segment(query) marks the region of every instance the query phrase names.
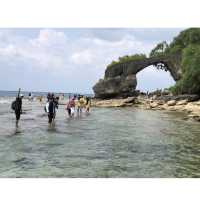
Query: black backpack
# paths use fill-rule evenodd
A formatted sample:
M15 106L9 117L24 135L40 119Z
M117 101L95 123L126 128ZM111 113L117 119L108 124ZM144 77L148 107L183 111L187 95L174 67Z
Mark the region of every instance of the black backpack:
M11 109L14 110L15 110L16 106L16 101L13 101L11 105Z
M55 112L55 103L52 101L50 101L49 104L49 113L50 113L54 114Z

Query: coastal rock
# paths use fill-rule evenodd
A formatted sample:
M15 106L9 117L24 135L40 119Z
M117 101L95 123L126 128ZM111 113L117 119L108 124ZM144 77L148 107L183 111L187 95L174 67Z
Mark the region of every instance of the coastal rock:
M173 106L176 105L176 101L175 100L171 100L167 102L168 107L169 106Z
M130 98L122 99L117 99L101 100L93 100L92 102L92 106L97 107L119 107L132 106L135 98L129 97Z
M160 64L161 62L165 67L165 69L169 71L174 80L176 81L180 79L182 73L180 63L181 57L178 53L177 55L164 56L160 56L148 58L144 58L143 60L137 60L129 61L121 63L117 63L107 67L105 72L104 79L100 79L98 83L97 82L93 88L95 95L96 98L102 98L102 99L118 97L126 97L130 96L137 95L136 89L137 83L136 74L147 67L151 65L156 66Z
M186 105L188 102L188 100L181 100L177 102L176 105Z
M136 98L137 97L130 97L126 98L123 102L126 103L134 103Z
M126 97L136 95L135 90L137 83L136 79L136 75L130 75L126 77L120 76L113 77L104 79L105 80L100 80L93 88L93 89L95 93L95 97L103 99L115 97L120 95L122 97Z
M161 101L157 101L158 105L164 105L165 103L162 99Z
M200 106L199 105L195 105L195 103L191 102L192 103L188 103L185 107L185 108L188 112L199 113L200 113Z
M183 95L178 95L174 96L170 95L166 95L157 97L156 100L160 100L158 101L162 100L166 102L168 101L175 100L177 101L186 100L189 102L191 102L196 101L200 99L199 95L191 94L185 94Z
M193 114L189 114L188 117L193 119L197 121L200 121L200 117L199 113L191 113Z
M152 101L153 100L157 99L157 95L153 95L152 97Z
M158 103L156 102L151 103L149 104L150 108L154 108L158 107Z
M159 110L165 110L170 111L183 112L187 113L187 117L184 117L184 119L188 119L189 118L193 119L197 121L200 121L200 101L188 102L188 100L182 100L178 101L174 100L171 100L165 103L165 101L161 100L154 100L146 98L146 97L139 96L137 97L132 97L116 99L103 100L93 99L92 102L92 106L101 107L119 107L132 106L137 107L142 109Z
M189 101L187 102L192 102L196 101L200 99L200 96L198 95L194 95L196 94L192 95L182 95L182 97L186 96L184 97Z
M200 107L200 100L193 103L196 105L199 105Z

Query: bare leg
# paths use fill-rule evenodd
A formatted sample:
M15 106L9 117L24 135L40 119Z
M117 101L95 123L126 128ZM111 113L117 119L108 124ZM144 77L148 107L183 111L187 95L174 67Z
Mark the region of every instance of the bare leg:
M18 128L19 122L19 120L16 120L16 128Z

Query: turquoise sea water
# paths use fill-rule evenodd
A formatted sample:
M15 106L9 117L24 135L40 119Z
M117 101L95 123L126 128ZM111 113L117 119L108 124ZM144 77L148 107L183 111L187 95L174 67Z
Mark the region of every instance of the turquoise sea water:
M44 105L37 102L29 102L25 99L22 106L26 113L21 116L21 120L18 128L16 128L14 115L10 109L10 100L1 99L0 104L0 177L200 177L200 123L184 120L184 114L180 113L159 111L144 110L135 108L93 108L90 115L84 113L80 116L73 119L68 119L64 110L64 106L60 106L56 117L55 124L51 127L48 125L46 116L43 109Z

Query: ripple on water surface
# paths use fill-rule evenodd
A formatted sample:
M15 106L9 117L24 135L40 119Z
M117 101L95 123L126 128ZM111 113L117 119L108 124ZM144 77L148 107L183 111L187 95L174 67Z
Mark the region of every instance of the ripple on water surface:
M20 125L16 129L14 115L10 110L10 105L5 103L0 104L0 176L3 177L200 177L200 125L195 122L183 120L185 114L168 112L144 110L132 108L107 109L103 108L99 109L93 108L91 114L87 115L83 113L82 116L72 119L68 119L63 106L60 106L56 117L55 126L49 127L47 123L47 117L44 113L43 109L44 105L35 102L31 103L25 101L23 107L26 111L21 117Z

